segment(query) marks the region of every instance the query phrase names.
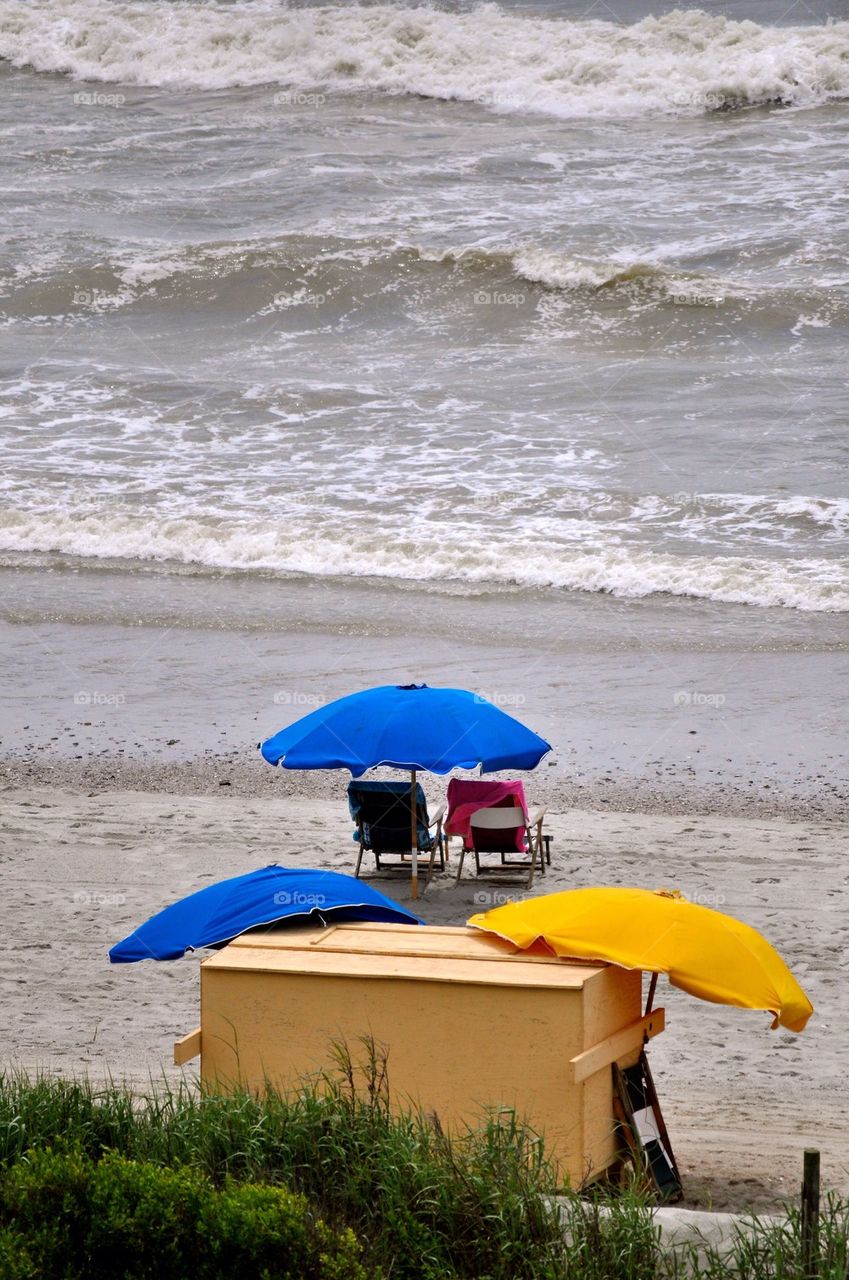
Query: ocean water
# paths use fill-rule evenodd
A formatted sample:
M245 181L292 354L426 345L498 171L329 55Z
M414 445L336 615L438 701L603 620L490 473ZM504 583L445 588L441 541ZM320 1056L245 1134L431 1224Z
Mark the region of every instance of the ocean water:
M0 567L45 572L104 564L113 576L156 566L159 573L377 581L381 590L416 584L428 593L607 593L621 598L678 596L818 616L849 611L846 352L849 339L849 2L705 4L702 8L634 3L283 4L268 0L0 0L0 333Z

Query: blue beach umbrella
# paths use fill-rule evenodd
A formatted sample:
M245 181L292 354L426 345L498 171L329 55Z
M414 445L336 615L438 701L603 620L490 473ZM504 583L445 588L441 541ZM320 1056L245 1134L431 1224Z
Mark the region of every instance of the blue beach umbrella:
M111 963L127 963L145 959L170 960L181 958L188 950L218 946L255 927L284 921L320 923L354 921L424 924L420 919L360 880L341 873L307 869L292 869L273 864L259 870L212 884L176 902L155 915L109 951Z
M551 748L548 742L483 697L464 690L423 685L383 686L349 695L318 708L259 745L266 762L290 769L320 769L347 768L355 779L371 768L386 766L412 772L411 811L412 894L417 897L417 839L414 794L418 769L444 775L457 767L492 772L505 769L532 770Z

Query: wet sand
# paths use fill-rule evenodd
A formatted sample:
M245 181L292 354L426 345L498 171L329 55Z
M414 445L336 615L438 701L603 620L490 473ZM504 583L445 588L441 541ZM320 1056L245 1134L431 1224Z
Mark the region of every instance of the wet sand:
M0 701L0 757L14 757L11 776L23 786L64 777L79 787L214 792L222 781L245 794L276 794L277 780L254 756L255 743L325 700L378 683L426 682L475 689L536 729L555 746L533 780L541 797L560 796L567 805L626 809L842 819L849 801L849 745L840 690L849 682L849 615L816 615L666 599L622 601L606 597L525 592L465 594L328 582L121 573L108 567L68 571L0 570L0 650L3 654L5 695ZM322 794L332 796L339 780L330 779Z

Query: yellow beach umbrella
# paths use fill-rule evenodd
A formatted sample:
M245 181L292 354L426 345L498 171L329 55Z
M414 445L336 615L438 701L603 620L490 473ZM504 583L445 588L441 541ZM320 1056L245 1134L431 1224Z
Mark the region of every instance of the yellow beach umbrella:
M814 1008L778 953L757 930L723 913L686 901L679 893L631 888L587 888L539 896L471 916L467 924L502 937L523 949L542 942L557 956L605 961L627 968L667 974L672 984L706 1001L772 1012L774 1029L780 1024L796 1032L802 1032Z

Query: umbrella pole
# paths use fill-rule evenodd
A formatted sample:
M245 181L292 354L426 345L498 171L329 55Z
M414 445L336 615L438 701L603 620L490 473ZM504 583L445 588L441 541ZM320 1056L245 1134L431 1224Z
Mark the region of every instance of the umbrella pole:
M653 972L650 982L647 997L645 1012L645 1017L652 1011L654 997L658 980L658 972Z
M417 857L418 853L417 820L416 790L417 780L416 770L412 769L411 774L411 847L412 857L411 896L414 901L418 898L418 864Z

